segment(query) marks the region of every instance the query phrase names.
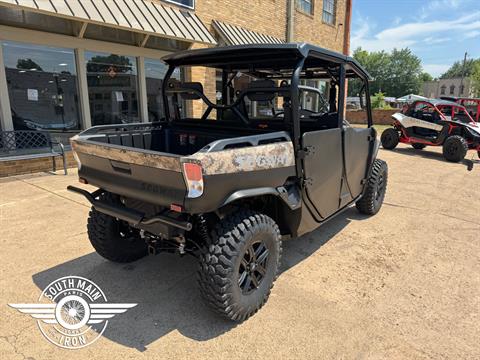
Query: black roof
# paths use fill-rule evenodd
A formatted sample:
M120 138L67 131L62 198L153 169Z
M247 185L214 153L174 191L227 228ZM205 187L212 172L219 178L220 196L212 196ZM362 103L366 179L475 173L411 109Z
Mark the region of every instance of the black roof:
M306 43L287 43L285 44L257 44L217 47L183 51L170 54L162 58L167 64L176 66L189 65L198 65L221 68L232 67L248 64L255 65L266 64L293 67L299 59L303 58L323 60L323 62L346 63L357 69L358 72L370 80L371 78L367 71L353 58L330 50Z

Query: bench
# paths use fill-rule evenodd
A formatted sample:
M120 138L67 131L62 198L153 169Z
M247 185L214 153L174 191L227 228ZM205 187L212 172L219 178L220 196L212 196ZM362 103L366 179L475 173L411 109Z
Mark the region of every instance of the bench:
M64 175L67 175L67 167L64 147L62 143L52 141L50 134L44 131L26 130L20 130L16 131L0 131L0 162L9 161L34 159L52 157L53 170L55 173L56 169L55 157L61 156L63 160ZM58 147L58 150L54 147Z

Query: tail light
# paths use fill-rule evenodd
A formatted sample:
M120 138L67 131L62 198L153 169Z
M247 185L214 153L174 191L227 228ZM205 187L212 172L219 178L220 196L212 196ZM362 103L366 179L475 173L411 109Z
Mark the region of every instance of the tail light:
M187 163L183 163L183 172L185 180L187 185L188 191L187 198L196 198L200 197L203 193L204 186L203 179L202 169L201 165L193 163L185 162Z

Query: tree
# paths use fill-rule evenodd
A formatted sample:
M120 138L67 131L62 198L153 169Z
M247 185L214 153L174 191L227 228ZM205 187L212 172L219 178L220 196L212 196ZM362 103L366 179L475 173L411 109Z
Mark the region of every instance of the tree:
M361 65L365 67L370 74L374 79L374 81L370 83L370 93L376 93L382 91L384 86L388 80L388 69L390 61L389 54L384 51L374 52L369 53L369 52L359 47L354 51L353 56Z
M463 68L463 60L454 62L454 63L445 73L440 76L441 79L445 79L462 77L462 75L466 77L470 77L472 75L475 65L475 64L480 62L480 59L474 60L476 59L467 59L466 63L465 64L465 73L463 73L464 69Z
M17 64L17 69L23 69L28 70L35 69L39 71L43 71L43 69L35 62L31 59L30 58L26 59L18 59Z
M381 92L389 96L399 97L411 93L418 93L420 89L423 74L420 59L407 48L399 50L395 49L389 54L384 51L374 52L369 52L358 47L354 52L353 57L371 74L374 79L370 84L370 93L377 93ZM357 88L348 93L352 96Z
M406 48L400 50L394 49L390 55L391 59L389 69L389 80L383 90L387 95L398 97L408 94L413 93L415 94L419 92L421 85L421 81L420 77L422 73L421 61L417 56L412 53L410 49Z
M90 59L87 63L87 72L107 72L112 71L116 73L126 73L132 71L132 65L129 58L125 56L121 56L113 54L106 56L95 56Z
M377 92L371 99L371 104L373 109L381 109L385 107L384 94L381 92Z
M477 61L474 66L472 70L471 80L472 84L472 89L475 97L480 97L480 61Z
M426 72L424 72L420 75L420 79L422 83L425 82L433 81L433 77L428 73Z

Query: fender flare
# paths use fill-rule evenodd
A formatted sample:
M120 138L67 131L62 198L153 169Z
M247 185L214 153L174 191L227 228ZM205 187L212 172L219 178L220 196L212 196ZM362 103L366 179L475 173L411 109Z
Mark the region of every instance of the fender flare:
M286 188L282 186L277 188L271 187L265 187L255 188L240 190L236 191L231 194L221 203L219 207L222 207L231 203L238 200L248 198L265 195L272 195L278 197L292 210L298 209L301 205L301 196L290 196Z

